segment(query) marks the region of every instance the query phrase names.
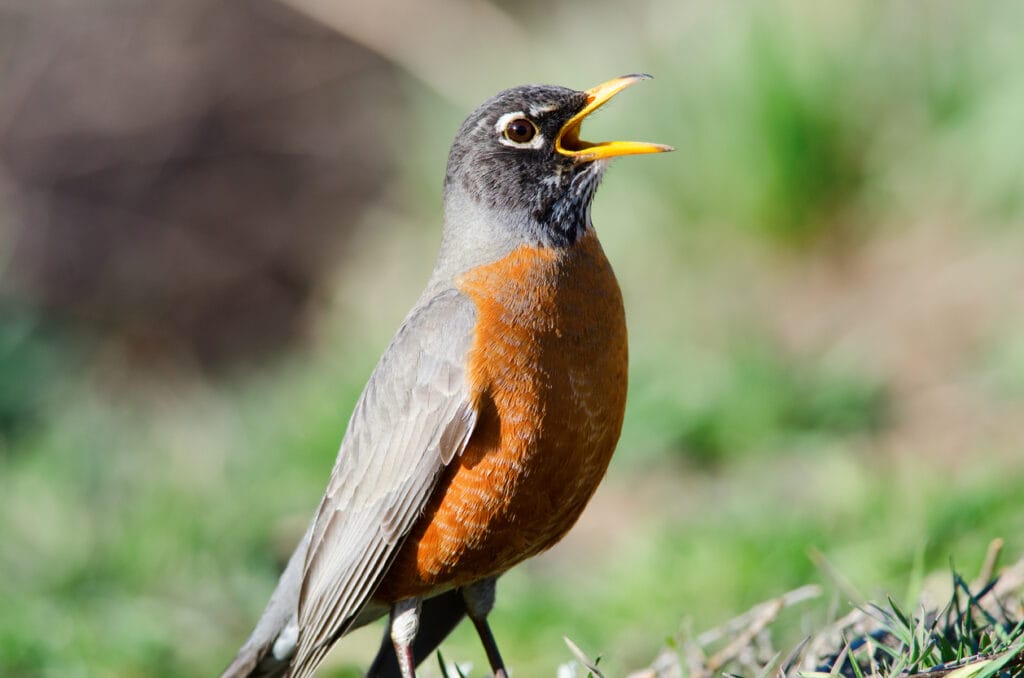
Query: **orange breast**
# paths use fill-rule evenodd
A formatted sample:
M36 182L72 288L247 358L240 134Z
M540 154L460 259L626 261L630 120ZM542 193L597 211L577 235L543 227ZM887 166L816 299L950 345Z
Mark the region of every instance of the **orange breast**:
M621 431L627 384L627 339L621 295L615 277L595 235L591 232L568 250L520 247L504 258L463 275L456 284L478 307L478 323L469 361L470 384L480 416L466 451L449 466L424 512L398 554L375 597L386 603L457 586L499 573L556 543L574 524L604 474Z

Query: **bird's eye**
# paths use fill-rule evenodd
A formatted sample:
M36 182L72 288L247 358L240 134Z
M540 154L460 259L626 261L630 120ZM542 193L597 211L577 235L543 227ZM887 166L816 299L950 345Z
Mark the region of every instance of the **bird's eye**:
M516 118L509 121L504 130L504 134L505 138L515 143L526 143L532 140L537 133L537 129L533 122L525 118Z

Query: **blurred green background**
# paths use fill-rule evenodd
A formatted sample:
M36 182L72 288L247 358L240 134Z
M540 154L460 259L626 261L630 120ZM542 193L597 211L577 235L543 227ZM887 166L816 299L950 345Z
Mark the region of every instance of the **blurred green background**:
M557 548L509 573L501 582L493 627L516 676L549 675L571 657L560 638L566 634L616 676L647 664L669 635L712 627L756 603L810 581L833 586L807 555L816 548L864 595L913 596L913 573L956 565L973 574L991 537L1005 537L1010 555L1024 550L1024 5L1016 2L839 3L539 2L390 1L373 10L328 0L58 3L14 0L0 7L0 669L4 676L192 676L217 674L248 634L320 496L352 406L373 365L430 271L440 228L440 186L450 139L469 109L502 88L531 81L586 88L623 73L650 71L657 79L632 89L585 126L586 138L634 138L673 144L676 154L616 162L595 201L593 217L625 293L631 336L631 389L624 432L609 476L572 534ZM376 649L379 626L340 642L322 675L358 675ZM444 646L447 658L487 665L472 631L463 627ZM789 621L795 634L824 609Z

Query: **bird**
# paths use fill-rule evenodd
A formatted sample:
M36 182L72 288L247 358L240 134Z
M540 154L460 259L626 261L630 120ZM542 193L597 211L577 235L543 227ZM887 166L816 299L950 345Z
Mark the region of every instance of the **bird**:
M582 121L624 89L651 76L632 73L583 91L554 85L526 85L504 90L479 106L462 123L451 146L443 186L444 221L438 257L425 289L405 318L372 373L352 413L323 498L255 628L222 676L311 676L335 642L351 630L388 615L388 625L368 676L414 678L416 667L466 615L475 625L495 678L509 675L487 620L494 603L497 578L514 565L555 545L577 520L606 472L624 421L628 371L627 335L622 293L591 221L591 202L609 162L616 157L672 151L669 145L631 141L587 142L580 137Z

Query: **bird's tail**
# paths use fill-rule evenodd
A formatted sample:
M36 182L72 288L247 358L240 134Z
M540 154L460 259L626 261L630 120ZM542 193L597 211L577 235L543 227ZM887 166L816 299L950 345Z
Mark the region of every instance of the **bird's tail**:
M273 594L251 635L222 674L220 678L277 678L287 675L295 650L298 633L297 611L304 564L311 534L309 529L291 556Z
M268 604L251 635L222 674L220 678L284 678L296 667L292 665L297 645L298 631L297 609L303 569L311 533L307 531L288 563ZM423 602L419 632L414 644L414 653L417 664L429 657L441 642L465 616L465 605L459 590L452 590ZM390 634L385 630L379 652L368 673L368 678L401 678ZM356 621L355 625L359 626L386 612L386 608L372 613ZM314 666L323 658L318 656Z

